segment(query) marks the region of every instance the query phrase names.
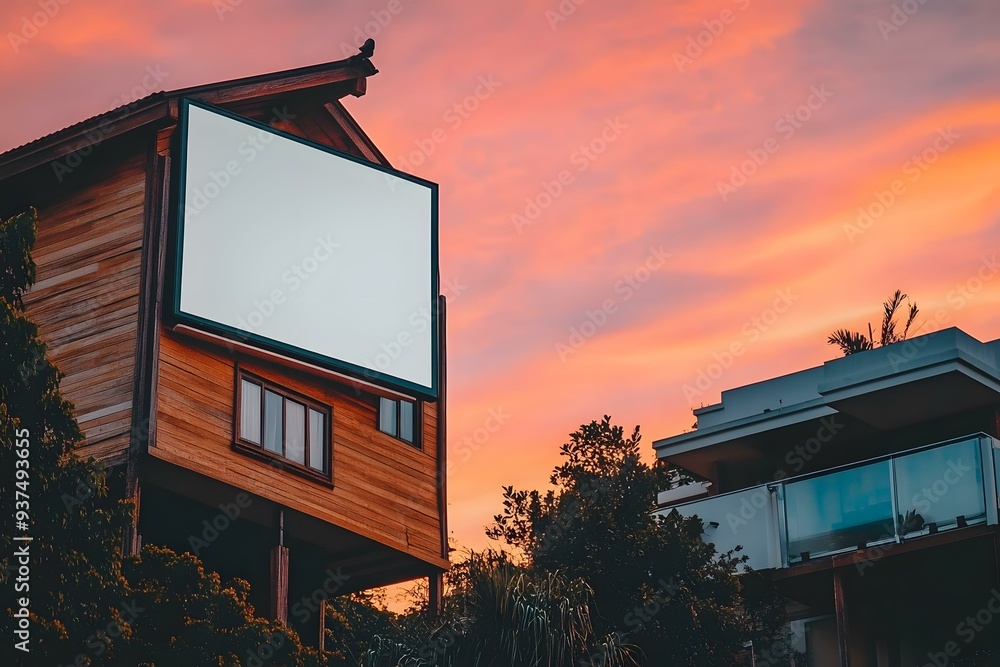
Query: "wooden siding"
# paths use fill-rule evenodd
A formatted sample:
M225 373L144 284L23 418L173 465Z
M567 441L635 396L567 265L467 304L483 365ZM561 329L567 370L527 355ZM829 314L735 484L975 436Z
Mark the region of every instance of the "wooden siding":
M376 430L376 407L345 386L256 360L233 358L227 351L163 330L159 342L156 440L149 448L150 455L253 493L377 541L442 567L440 521L438 514L436 404L424 403L423 441L421 450ZM233 449L234 404L237 360L241 368L332 408L333 434L332 469L333 488L276 467Z
M85 456L93 455L111 465L123 462L127 454L131 427L146 176L145 151L134 151L128 158L111 163L95 159L79 168L106 171L78 187L69 184L53 189L48 202L38 202L38 233L33 255L37 267L36 283L25 299L27 315L37 323L51 357L65 375L61 385L64 395L75 404L75 414L86 439L79 452Z

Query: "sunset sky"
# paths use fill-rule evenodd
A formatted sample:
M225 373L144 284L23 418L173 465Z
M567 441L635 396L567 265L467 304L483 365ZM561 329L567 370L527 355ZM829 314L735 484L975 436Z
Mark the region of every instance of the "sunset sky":
M450 527L461 547L485 547L483 527L500 508L502 484L542 489L568 432L607 413L627 428L639 423L647 443L691 428L693 407L718 402L721 390L813 366L838 355L825 339L833 328L877 322L882 299L900 287L921 305L920 331L957 326L983 341L1000 337L1000 5L978 0L723 0L661 3L557 0L493 3L422 0L327 1L198 0L151 2L60 0L5 0L0 7L0 152L145 94L342 59L369 35L378 42L367 95L344 103L395 166L441 185L441 274L449 308ZM154 89L141 90L151 70L162 80Z

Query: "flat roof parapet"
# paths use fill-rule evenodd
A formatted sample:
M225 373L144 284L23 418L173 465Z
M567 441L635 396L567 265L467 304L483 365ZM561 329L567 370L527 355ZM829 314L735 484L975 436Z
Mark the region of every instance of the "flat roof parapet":
M735 437L737 433L757 432L796 422L836 413L832 403L948 373L961 372L1000 395L1000 339L984 343L955 327L951 327L901 342L827 361L823 365L723 391L719 403L701 407L693 411L698 420L698 429L653 442L654 449L690 449L713 444Z

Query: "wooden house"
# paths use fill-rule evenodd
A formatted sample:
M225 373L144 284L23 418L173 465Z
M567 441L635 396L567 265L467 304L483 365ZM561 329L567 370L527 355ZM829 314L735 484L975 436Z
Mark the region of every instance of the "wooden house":
M432 602L440 599L440 575L448 566L446 515L444 299L437 286L436 189L432 192L434 216L428 291L431 312L413 326L431 327L434 382L422 391L352 363L324 363L326 358L264 344L256 337L200 325L176 308L178 238L186 105L197 105L257 124L283 139L300 138L304 147L393 175L389 162L341 104L342 97L364 95L368 78L378 72L368 58L361 54L341 61L151 95L0 154L0 215L7 217L33 206L38 210L37 281L26 298L27 315L39 325L52 357L65 375L62 386L86 437L79 454L96 457L107 466L116 491L138 503L137 519L125 542L132 553L148 542L195 553L214 571L250 580L254 605L314 638L322 626L322 606L328 596L429 576ZM399 264L384 260L376 268L391 278Z

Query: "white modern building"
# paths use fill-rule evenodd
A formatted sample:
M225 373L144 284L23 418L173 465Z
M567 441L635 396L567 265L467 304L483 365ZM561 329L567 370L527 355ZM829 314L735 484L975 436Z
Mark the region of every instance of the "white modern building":
M660 493L661 510L702 518L706 537L721 553L740 546L753 570L763 571L788 598L794 635L810 666L895 667L1000 664L1000 657L984 657L1000 635L1000 533L997 528L1000 451L1000 339L984 343L953 327L903 342L829 361L820 366L722 392L720 403L696 409L697 430L653 442L658 457L689 471L700 482ZM755 647L759 665L767 663L767 647Z

